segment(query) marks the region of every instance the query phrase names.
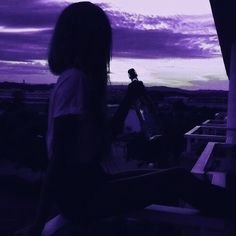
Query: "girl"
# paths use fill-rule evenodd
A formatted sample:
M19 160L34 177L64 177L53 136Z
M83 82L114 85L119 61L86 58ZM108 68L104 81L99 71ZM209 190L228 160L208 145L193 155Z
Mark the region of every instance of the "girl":
M42 191L40 205L37 217L33 225L23 232L28 235L40 235L48 216L49 209L55 204L64 216L73 222L79 224L103 217L115 215L142 208L169 196L183 199L204 212L214 214L231 214L230 204L234 202L232 196L222 189L200 181L184 170L178 168L162 171L134 171L113 175L105 172L101 166L101 160L110 156L110 137L113 136L109 130L106 114L106 90L111 53L112 31L108 18L101 8L89 2L79 2L68 6L61 14L56 24L50 45L48 61L51 72L59 76L58 80L52 93L50 99L48 127L48 153L50 162L45 183ZM141 95L142 91L138 88L131 86L118 112L113 120L111 127L119 127L128 111L129 107L135 99Z

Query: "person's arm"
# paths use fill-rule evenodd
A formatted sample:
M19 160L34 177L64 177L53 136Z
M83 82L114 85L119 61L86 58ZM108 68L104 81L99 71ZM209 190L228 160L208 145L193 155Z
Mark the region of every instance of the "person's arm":
M125 118L127 117L129 110L131 107L133 103L132 99L127 95L126 95L122 101L113 117L112 116L111 123L111 129L112 137L114 137L122 132L124 124Z
M49 164L46 177L42 188L40 197L40 201L36 218L34 222L31 226L17 232L15 235L19 235L40 236L45 224L48 219L50 211L54 201L57 188L60 184L60 180L63 174L65 168L65 164L68 158L72 159L73 157L78 155L78 146L79 140L83 135L80 127L83 127L83 118L79 115L66 115L54 119L54 125L53 150L52 158Z
M144 99L146 100L147 106L149 110L155 117L156 118L158 118L158 114L157 109L153 101L149 95L147 94Z
M76 155L78 155L78 141L82 136L80 130L82 119L79 115L66 115L54 119L53 153L48 168L47 173L41 192L40 201L36 218L32 226L22 230L17 235L32 235L36 236L40 236L45 224L48 219L52 204L55 198L55 193L56 189L60 183L60 177L63 173L67 159L68 158L72 158Z

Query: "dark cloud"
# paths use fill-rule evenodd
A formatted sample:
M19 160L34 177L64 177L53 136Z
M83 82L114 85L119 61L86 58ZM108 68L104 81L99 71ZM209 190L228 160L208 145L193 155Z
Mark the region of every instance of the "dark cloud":
M29 33L0 33L0 39L1 37L0 46L0 60L13 60L24 61L32 59L46 59L48 50L47 48L50 40L51 32L49 29L48 31Z
M0 24L9 27L43 27L52 26L55 22L58 15L63 8L63 5L59 4L47 4L39 0L11 0L7 1L0 1Z
M108 9L107 12L110 17L114 31L114 55L133 57L152 58L179 57L184 58L188 57L193 58L212 57L221 55L217 36L212 16L208 15L200 16L174 16L170 17L150 16L146 16L115 11Z
M58 4L47 4L39 0L12 0L8 1L0 1L0 26L4 27L7 30L34 28L35 29L52 28L55 23L57 17L60 12L63 8L63 6ZM6 31L2 33L0 29L0 60L19 61L25 61L33 59L46 59L47 55L47 49L51 34L51 30L47 30L35 32L27 32L29 33L21 32L15 33Z
M210 40L208 35L184 35L180 33L174 33L170 31L166 30L146 30L124 29L118 28L114 30L114 55L129 57L154 58L178 57L185 58L187 57L192 58L199 58L216 56L218 51L213 55L213 51L215 46L214 42L209 42ZM202 47L203 43L210 46L206 48ZM210 44L213 43L212 47Z

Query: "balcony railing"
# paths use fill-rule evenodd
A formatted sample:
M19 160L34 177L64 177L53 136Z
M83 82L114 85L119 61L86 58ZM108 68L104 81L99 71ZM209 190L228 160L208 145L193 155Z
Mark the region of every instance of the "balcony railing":
M207 143L211 141L216 142L225 142L226 138L226 127L215 126L199 125L201 126L196 126L192 129L186 133L185 132L185 137L187 142L186 151L188 153L193 153L202 150L198 150L205 147Z

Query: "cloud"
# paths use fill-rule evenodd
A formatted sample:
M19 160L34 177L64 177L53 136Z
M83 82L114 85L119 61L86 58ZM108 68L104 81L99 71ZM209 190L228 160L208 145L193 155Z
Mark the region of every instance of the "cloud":
M34 61L19 62L15 61L0 61L1 73L2 74L9 74L9 72L17 72L17 74L33 74L38 73L36 74L48 72L47 71L46 68L41 64Z
M63 8L63 5L59 4L47 4L39 0L26 0L22 1L16 0L9 1L0 1L0 25L10 27L45 27L52 26L55 22L58 15Z
M213 36L203 35L184 35L180 33L174 33L170 31L166 30L140 30L132 29L118 28L114 30L114 55L119 56L129 57L152 58L165 58L174 57L187 58L185 57L194 58L204 58L218 56L220 55L219 51L219 47Z
M51 4L45 5L42 1L38 0L26 0L22 1L16 0L9 1L0 1L0 39L1 37L0 46L0 60L19 61L26 61L34 59L45 59L47 56L47 49L51 34L53 26L59 13L63 7L58 4Z
M117 11L110 8L110 4L99 4L106 11L110 18L112 23L114 39L113 48L115 56L141 58L162 58L177 57L184 58L209 57L220 56L220 51L212 17L208 16L174 16L170 17L148 16L137 14ZM47 59L47 49L53 26L59 13L67 3L46 2L41 0L26 0L22 1L14 0L9 1L0 1L0 60L22 61Z
M47 56L47 46L49 43L50 36L51 34L51 30L44 30L44 31L28 33L0 33L1 40L0 43L0 60L10 60L14 61L16 60L21 61L25 61L33 59L45 59Z
M154 16L148 16L116 11L109 9L105 9L110 17L114 31L114 55L149 58L174 57L188 57L192 58L201 57L213 57L221 55L217 36L213 20L211 15L195 16L183 16L185 15L168 17Z

